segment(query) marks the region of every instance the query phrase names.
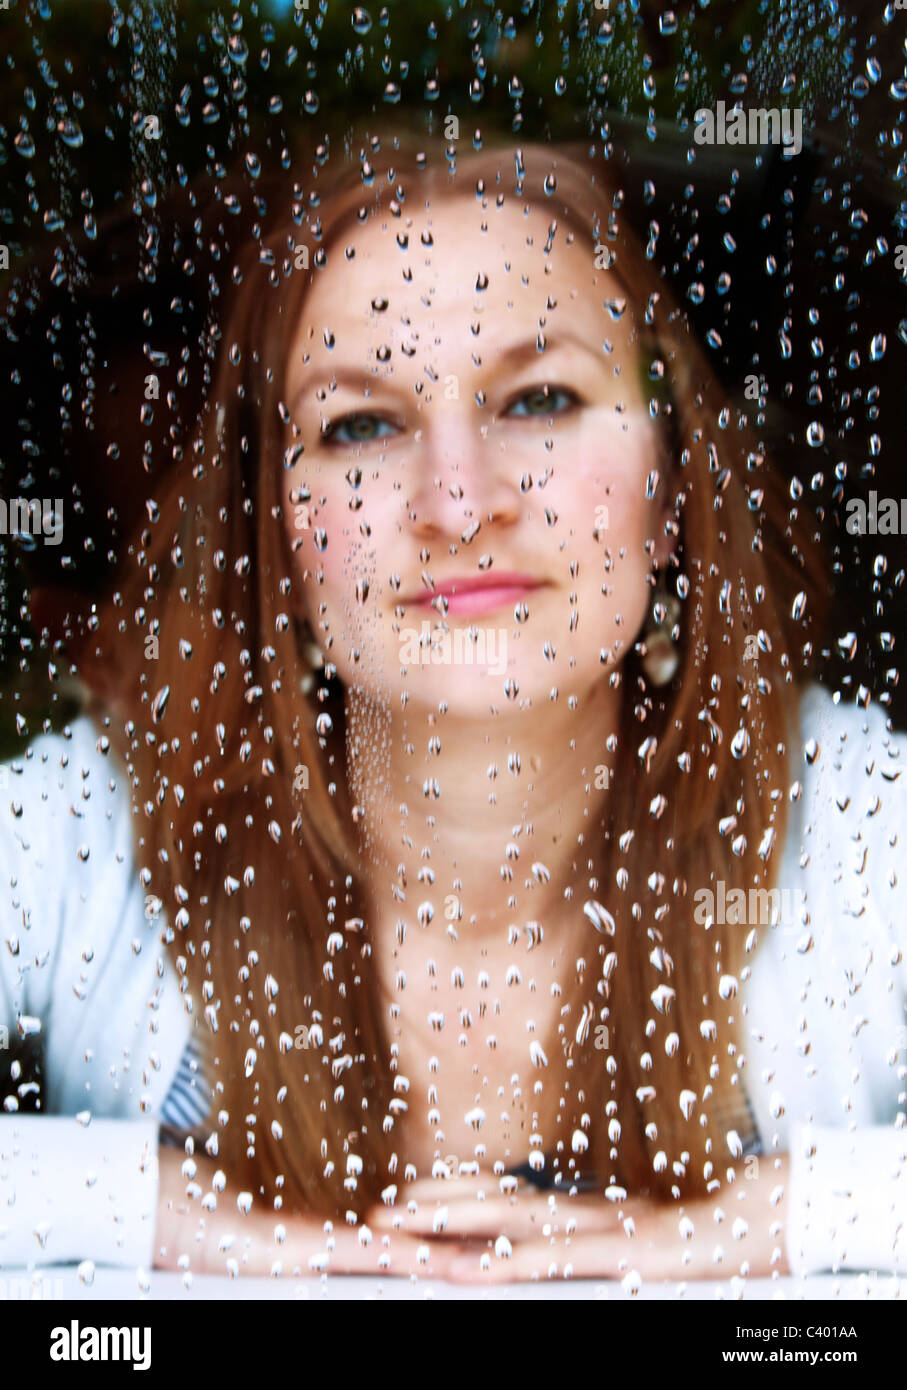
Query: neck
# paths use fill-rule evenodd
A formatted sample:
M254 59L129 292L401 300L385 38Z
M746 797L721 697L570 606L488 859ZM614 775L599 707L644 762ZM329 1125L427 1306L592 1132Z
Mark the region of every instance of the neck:
M349 776L356 803L363 809L358 821L362 857L375 868L369 871L377 921L406 921L410 931L429 930L434 942L507 946L508 931L529 921L553 922L572 899L574 915L590 893L589 880L598 849L598 830L614 761L605 740L618 729L620 693L603 678L570 708L566 699L512 710L496 708L474 720L412 704L396 711L360 689L348 689L346 710ZM430 922L419 910L427 902L434 908Z

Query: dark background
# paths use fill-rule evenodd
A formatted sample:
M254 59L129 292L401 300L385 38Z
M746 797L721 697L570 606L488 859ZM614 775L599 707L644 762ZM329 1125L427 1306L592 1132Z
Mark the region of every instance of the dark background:
M293 184L312 186L301 146L325 139L336 156L353 118L396 114L442 145L445 115L458 115L462 149L476 131L510 130L526 139L604 138L623 171L627 209L645 244L656 221L654 260L689 309L717 371L791 481L792 505L809 510L828 545L832 620L822 638L822 679L851 697L883 699L900 725L907 724L896 642L905 627L905 537L847 536L844 507L852 496L901 496L907 360L907 273L895 270L894 246L906 242L907 14L879 4L789 4L728 0L676 5L614 1L603 11L588 3L459 4L422 0L364 7L314 0L297 15L286 5L162 1L121 7L101 0L13 1L0 15L0 239L9 249L9 269L0 272L2 414L0 472L2 496L64 497L63 544L28 548L0 539L0 754L10 756L49 719L57 727L75 709L63 659L50 664L25 614L30 584L64 585L75 599L101 591L167 468L191 466L191 433L212 369L219 306L239 244ZM801 107L806 145L801 156L787 160L774 148L692 146L693 111L739 97L745 106ZM764 385L761 405L742 396L748 372ZM160 376L160 400L144 402L144 377ZM143 138L148 114L159 117L161 140Z

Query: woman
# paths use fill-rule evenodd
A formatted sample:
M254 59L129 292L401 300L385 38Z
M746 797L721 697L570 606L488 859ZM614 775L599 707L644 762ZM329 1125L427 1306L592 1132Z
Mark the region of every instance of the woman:
M837 929L814 914L831 882L811 871L803 837L838 834L830 800L803 820L817 781L805 779L802 749L820 719L859 756L864 715L799 690L820 609L815 543L743 416L724 398L671 295L624 224L608 164L578 148L491 148L455 157L404 138L372 141L350 165L320 155L308 199L297 189L233 267L236 298L223 325L219 368L197 444L160 497L79 657L82 677L114 712L102 729L132 780L132 841L151 932L161 930L168 961L147 959L123 988L164 1014L149 1045L125 1004L120 1037L140 1047L144 1076L101 1113L134 1117L143 1109L197 1125L184 1153L161 1147L160 1182L119 1201L147 1218L130 1249L166 1268L423 1273L453 1278L680 1277L820 1268L839 1259L805 1152L795 1151L772 1059L759 1070L749 1057L778 1046L757 1021L805 962L812 991L815 937ZM890 987L880 995L871 1121L903 1102L885 1055L904 1008ZM871 919L882 936L894 922L883 854L895 782L880 800ZM884 1263L897 1227L881 1176L870 1188L884 1205L869 1264ZM850 1160L830 1138L817 1148L827 1195ZM863 1133L881 1173L900 1137L880 1123ZM800 1072L790 1098L796 1121L815 1119L815 1095ZM881 777L883 720L872 714ZM758 913L780 900L780 923Z

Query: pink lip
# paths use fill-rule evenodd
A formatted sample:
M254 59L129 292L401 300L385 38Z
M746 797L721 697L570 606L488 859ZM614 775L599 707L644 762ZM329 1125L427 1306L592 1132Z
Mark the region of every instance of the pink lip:
M448 612L449 616L479 614L489 612L506 605L518 602L530 592L539 587L541 582L523 574L511 573L499 573L493 576L466 576L440 582L433 591L426 590L422 593L406 600L407 605L428 608L434 599L442 595L448 599Z

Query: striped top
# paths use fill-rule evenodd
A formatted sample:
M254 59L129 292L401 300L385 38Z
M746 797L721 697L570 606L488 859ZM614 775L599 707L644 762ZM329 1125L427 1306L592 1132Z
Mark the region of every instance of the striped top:
M202 1049L196 1034L192 1032L183 1052L177 1073L160 1110L160 1141L173 1146L183 1147L187 1136L199 1137L198 1132L205 1122L210 1112L213 1099L213 1092L204 1075Z

